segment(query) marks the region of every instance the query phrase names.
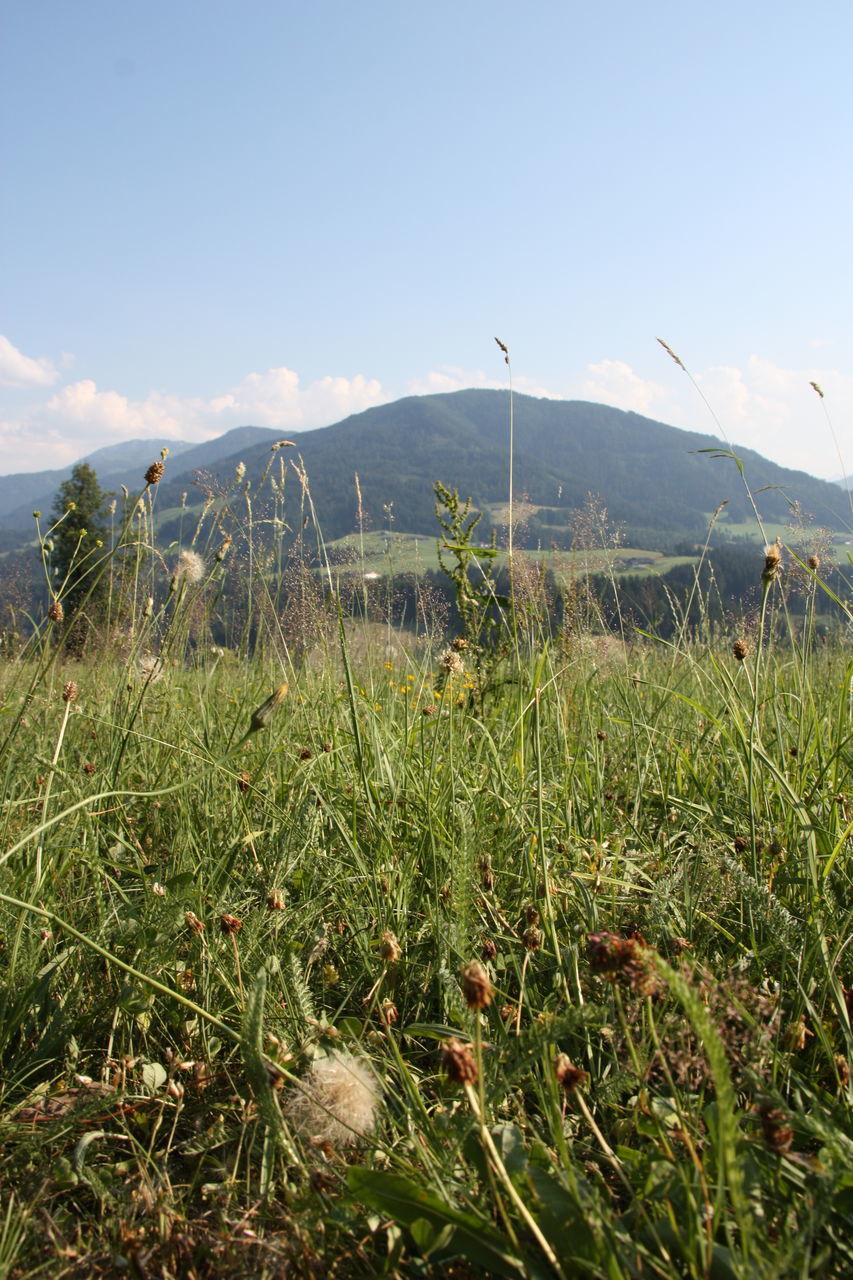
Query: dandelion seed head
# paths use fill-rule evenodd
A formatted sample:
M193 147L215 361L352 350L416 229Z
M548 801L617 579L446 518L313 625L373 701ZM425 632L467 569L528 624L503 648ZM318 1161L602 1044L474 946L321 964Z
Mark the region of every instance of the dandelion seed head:
M195 551L185 549L180 552L173 576L174 585L186 584L190 585L198 582L204 577L205 567L203 558Z
M285 1112L290 1123L303 1140L318 1145L326 1142L337 1148L352 1147L364 1141L375 1128L380 1097L379 1085L372 1071L364 1061L344 1052L334 1051L324 1058L316 1059L303 1078L302 1087L290 1090L285 1103Z

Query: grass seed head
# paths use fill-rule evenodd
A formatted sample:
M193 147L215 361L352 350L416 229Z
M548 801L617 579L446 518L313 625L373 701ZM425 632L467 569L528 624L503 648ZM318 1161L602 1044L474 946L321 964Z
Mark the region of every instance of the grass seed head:
M276 710L288 692L288 685L285 681L252 713L248 733L252 734L258 732L269 725Z

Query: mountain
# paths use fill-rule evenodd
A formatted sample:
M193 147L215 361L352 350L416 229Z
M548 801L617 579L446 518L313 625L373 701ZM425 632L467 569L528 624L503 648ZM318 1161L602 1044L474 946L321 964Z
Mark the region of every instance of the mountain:
M96 470L100 484L105 490L117 490L122 484L130 490L139 490L147 466L157 458L163 448L168 448L170 472L179 465L182 473L209 466L262 440L278 438L279 433L256 427L240 427L201 445L162 439L136 439L101 448L81 459ZM0 476L0 530L31 532L33 524L33 509L41 510L45 517L49 516L58 488L71 474L71 465L61 469Z
M524 500L531 537L546 543L566 536L571 512L583 506L590 492L602 499L611 520L624 524L629 544L650 547L703 537L710 514L725 500L728 504L720 522L750 520L752 511L738 468L716 437L686 432L631 412L583 401L558 401L515 395L514 489L516 500ZM409 398L367 410L329 427L297 434L294 448L280 451L273 474L286 476L285 519L297 523L302 491L290 460L303 460L318 521L327 541L347 534L358 526L356 472L365 509L374 527L393 521L394 530L435 534L433 481L440 480L485 511L507 501L509 454L508 393L489 389L465 391ZM188 506L199 506L206 492L227 488L240 461L253 482L256 514L271 491L256 489L280 432L249 426L171 455L156 498L161 512L181 505L182 492L189 493ZM748 449L735 450L765 519L786 521L795 500L820 523L834 529L850 528L849 501L839 486L779 466ZM4 478L18 483L14 508L0 481L0 528L31 528L33 499L21 500L22 484L36 481L31 477ZM140 490L144 468L140 463L124 482L132 492ZM40 473L42 492L49 491L57 473ZM148 442L145 465L157 455L157 442ZM42 509L50 509L52 497L41 498Z
M530 533L544 543L566 531L571 512L583 506L590 492L602 498L611 519L625 525L632 545L650 546L655 535L662 542L703 537L710 514L725 499L724 521L748 521L753 514L736 462L720 455L726 447L714 437L684 431L636 414L589 402L549 400L517 395L514 401L515 436L514 492L533 512ZM302 457L320 527L328 540L349 534L358 524L356 472L364 506L374 527L386 526L390 514L395 530L435 534L433 481L440 480L484 510L507 501L509 453L508 398L504 391L466 390L451 393L408 398L354 415L333 426L297 434L295 450L283 450L278 459ZM795 499L820 523L834 529L850 528L848 497L835 485L780 466L745 448L736 451L764 519L787 522ZM267 440L211 467L207 483L227 485L239 460L255 483L270 459ZM188 482L185 474L170 479L168 470L158 500L164 507L177 506ZM289 486L285 517L292 520L301 497L296 475L286 466Z

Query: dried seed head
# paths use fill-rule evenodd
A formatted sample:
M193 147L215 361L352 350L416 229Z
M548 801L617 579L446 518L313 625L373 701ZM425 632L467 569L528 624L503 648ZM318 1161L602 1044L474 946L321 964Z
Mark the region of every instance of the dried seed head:
M442 1051L442 1066L449 1080L453 1083L465 1085L476 1083L478 1077L477 1064L471 1047L455 1037L450 1037L445 1041Z
M221 914L219 919L221 932L226 935L232 935L242 929L243 925L241 919L229 914Z
M392 1025L397 1023L399 1016L399 1012L395 1003L387 997L381 1003L379 1010L379 1016L381 1021L386 1025Z
M776 543L765 546L765 562L761 577L764 583L768 584L776 578L779 572L781 565L781 541L777 538Z
M732 654L738 662L743 662L749 654L749 647L746 641L742 639L738 639L733 643L732 650Z
M144 479L147 485L152 486L157 484L163 476L165 469L163 460L158 460L151 464L145 473Z
M487 974L480 963L476 961L472 961L463 967L461 972L463 996L469 1009L476 1011L486 1008L491 1002L493 994L493 987Z
M205 925L190 909L185 912L185 922L189 929L199 935L204 931Z
M497 946L493 939L486 939L483 944L481 951L482 959L488 961L493 961L497 954Z
M324 1058L315 1059L303 1079L302 1088L289 1091L284 1107L288 1120L303 1140L317 1146L328 1144L332 1148L341 1148L355 1145L366 1139L376 1124L380 1093L376 1078L366 1062L347 1053L335 1051Z
M536 907L532 905L525 908L525 916L526 922L529 926L534 927L538 926L541 921L540 913Z
M557 1080L566 1093L571 1093L579 1087L585 1087L589 1081L589 1074L585 1071L574 1066L566 1054L560 1053L554 1058L554 1069Z
M52 622L61 623L64 618L64 607L60 600L53 600L48 609L48 617Z
M70 680L64 684L62 696L65 703L69 703L75 701L78 696L78 686L75 680Z
M652 950L639 935L626 938L607 932L587 935L587 956L592 972L599 976L624 983L637 995L645 996L653 994L659 987L657 975L650 961L650 954Z
M808 567L814 572L818 570L821 562L819 555L813 554L808 557Z
M273 889L270 893L267 899L267 907L271 910L277 911L285 909L285 898L280 889Z
M434 704L427 704L422 709L422 714L427 717L430 717L434 715L436 711L436 708Z
M220 546L215 558L217 563L223 562L232 542L232 535L227 535Z
M788 1116L783 1110L766 1103L760 1106L759 1110L764 1140L769 1149L780 1156L786 1154L790 1149L793 1143L794 1134L788 1122Z
M538 927L532 926L526 929L522 935L522 941L526 949L530 951L538 950L541 946L542 940L542 932Z
M381 937L380 944L380 956L386 964L392 965L398 962L402 953L397 937L392 931L384 931Z
M464 674L464 663L458 652L448 647L441 655L439 660L439 664L443 671L449 675L454 676L458 676Z
M468 640L462 636L456 636L452 642L452 649L458 653L466 651L469 646Z
M205 572L205 564L202 556L193 550L183 549L180 553L173 573L172 582L173 589L183 585L191 585L197 583L203 579Z

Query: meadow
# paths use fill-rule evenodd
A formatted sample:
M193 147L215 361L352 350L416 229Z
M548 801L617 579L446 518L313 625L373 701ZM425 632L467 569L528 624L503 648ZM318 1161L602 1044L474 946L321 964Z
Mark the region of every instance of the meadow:
M275 553L263 563L250 535L238 575L248 602L230 645L212 633L228 559L217 536L191 551L154 547L152 479L90 576L92 587L134 550L99 608L108 640L75 657L63 642L61 590L18 652L0 660L2 807L0 870L0 1137L0 1277L472 1277L709 1278L846 1277L853 1269L853 952L850 614L840 639L823 644L813 622L822 594L820 569L775 546L756 550L756 610L715 631L681 627L666 644L630 630L606 634L591 604L576 598L554 629L526 574L500 599L461 518L443 527L462 620L454 635L425 609L415 632L349 607L318 541L321 576L294 577ZM796 572L813 588L811 615L786 630L785 583ZM281 621L279 586L302 584L298 636Z

